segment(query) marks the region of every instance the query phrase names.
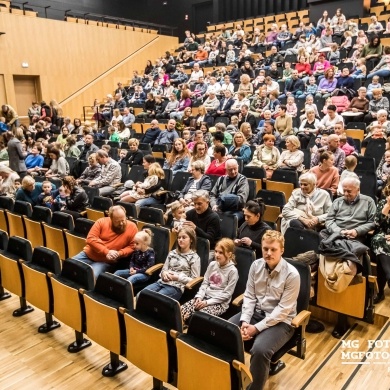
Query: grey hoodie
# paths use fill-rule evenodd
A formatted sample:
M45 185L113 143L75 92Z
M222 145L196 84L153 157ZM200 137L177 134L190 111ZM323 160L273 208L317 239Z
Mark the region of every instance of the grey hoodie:
M204 276L203 282L198 292L195 297L207 301L208 306L218 304L220 304L226 311L228 307L238 279L238 272L233 262L230 262L221 267L217 261L212 261L209 265Z
M180 254L176 249L169 252L169 253L160 274L161 277L162 272L169 271L174 273L179 276L179 280L164 282L162 279L158 280L162 283L170 285L180 289L184 293L185 285L193 279L200 276L200 259L197 253L191 251L185 254Z

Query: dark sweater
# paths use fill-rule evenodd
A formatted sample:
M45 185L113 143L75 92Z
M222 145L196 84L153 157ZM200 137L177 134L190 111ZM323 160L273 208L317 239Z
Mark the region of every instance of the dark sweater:
M189 210L186 214L186 220L192 222L197 226L195 231L198 236L208 239L210 243L210 249L214 249L216 243L221 237L221 233L220 220L218 214L209 207L203 214L199 214L193 209Z
M142 165L143 158L143 154L141 150L138 150L134 152L132 151L128 151L127 154L122 162L122 163L127 164L131 167L134 165Z
M240 227L238 233L238 238L240 239L246 237L250 238L252 241L250 248L256 251L256 257L257 259L262 257L261 241L264 234L266 230L270 230L270 226L260 220L250 227L245 221Z

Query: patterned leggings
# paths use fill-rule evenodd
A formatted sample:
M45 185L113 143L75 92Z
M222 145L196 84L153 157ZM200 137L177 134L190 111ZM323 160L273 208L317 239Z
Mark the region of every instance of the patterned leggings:
M185 323L191 316L195 311L195 303L196 299L193 299L181 306L181 311L183 319ZM200 311L205 312L212 315L218 316L222 314L226 311L220 304L216 304L208 306L207 306L201 309Z

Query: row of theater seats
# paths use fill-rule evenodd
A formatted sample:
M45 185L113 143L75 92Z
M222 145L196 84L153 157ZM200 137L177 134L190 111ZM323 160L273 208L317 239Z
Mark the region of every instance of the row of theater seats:
M13 312L13 316L20 316L33 310L29 303L45 312L46 322L37 329L41 333L46 333L61 326L54 317L75 330L75 340L68 347L68 352L75 353L91 345L84 334L110 351L110 363L103 368L102 375L112 376L126 369L127 365L119 359L122 355L129 361L153 377L154 388L162 388L163 382L171 383L183 390L202 389L244 389L250 382L250 374L245 366L243 345L239 329L225 320L203 313L196 313L190 321L188 331L184 335L179 303L163 295L146 290L140 292L135 306L132 285L126 280L108 273L101 274L95 282L92 267L73 259L61 262L58 253L42 246L34 248L28 240L18 237L11 237L8 242L8 234L0 231L0 245L3 249L0 254L1 285L0 300L7 298L4 288L20 297L21 307ZM271 374L277 373L285 365L279 360L288 350L300 358L305 358L305 327L311 314L306 311L309 303L310 271L307 265L291 261L301 274L301 289L298 300L298 315L293 322L296 332L292 339L272 356ZM237 299L225 315L227 319L240 309L236 307L241 298L236 294L244 291L249 268L255 258L253 252L243 248L237 248L236 257L240 278L235 291ZM212 373L212 375L193 375L194 372ZM186 300L195 296L193 292Z

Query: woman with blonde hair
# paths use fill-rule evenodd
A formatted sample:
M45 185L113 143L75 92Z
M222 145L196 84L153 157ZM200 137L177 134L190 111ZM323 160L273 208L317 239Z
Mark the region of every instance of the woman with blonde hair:
M158 163L151 163L148 170L148 175L144 181L135 183L132 189L124 192L120 196L120 201L134 203L139 200L151 197L155 193L160 190L162 182L165 176L164 171Z
M63 110L56 100L52 99L49 103L52 111L52 123L59 127L60 128L62 127L64 119Z
M304 154L300 149L300 143L299 138L293 135L289 135L291 136L286 137L286 149L281 154L278 161L277 166L278 169L283 169L294 170L298 172L302 172L304 168L303 162L304 158Z
M246 74L242 74L240 78L240 82L239 87L237 92L241 92L245 94L246 98L247 97L253 94L253 85L251 82L250 76Z
M237 160L242 160L244 164L244 165L248 163L249 163L251 155L251 150L248 143L245 138L244 134L240 131L239 131L234 134L233 139L233 144L229 149L227 158L233 158Z
M188 166L190 158L190 155L187 148L185 140L181 138L177 138L174 142L172 150L169 156L165 160L163 168L166 169L171 169L173 177L177 171L185 172L188 170Z

